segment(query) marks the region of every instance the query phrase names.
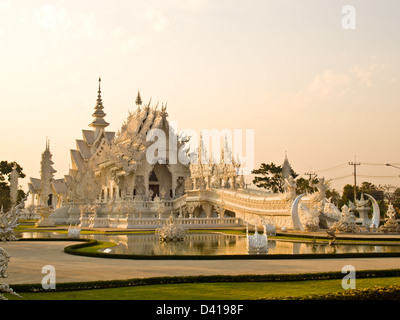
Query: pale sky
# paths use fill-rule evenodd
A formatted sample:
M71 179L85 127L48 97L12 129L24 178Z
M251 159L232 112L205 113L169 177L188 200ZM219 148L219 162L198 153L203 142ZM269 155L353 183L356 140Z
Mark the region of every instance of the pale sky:
M400 102L400 2L385 0L289 0L264 1L212 0L137 1L131 0L99 1L79 0L0 0L0 103L1 113L0 140L1 160L16 161L23 167L27 177L21 183L25 186L29 177L40 177L40 158L49 137L57 179L67 174L70 163L70 149L75 149L75 139L82 139L81 129L88 129L97 95L98 77L102 77L102 94L109 131L117 131L134 105L138 89L144 102L168 103L169 120L178 121L178 129L255 129L255 168L263 162L282 164L286 152L294 170L301 175L310 170L334 181L333 186L339 190L347 183L353 184L352 167L347 164L357 157L359 182L400 185L400 170L382 165L388 162L400 165L399 135ZM342 27L344 5L352 5L356 11L356 30L347 30Z

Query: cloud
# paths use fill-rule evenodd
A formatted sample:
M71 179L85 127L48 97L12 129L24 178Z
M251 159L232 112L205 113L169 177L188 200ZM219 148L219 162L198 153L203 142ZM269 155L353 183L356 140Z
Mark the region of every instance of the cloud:
M56 9L53 5L45 5L36 11L36 17L39 24L43 29L48 30L53 32L61 30L67 30L71 25L71 20L69 17L68 11L64 8L60 9Z
M162 32L166 31L169 25L169 21L167 17L159 10L156 9L152 7L147 7L145 17L145 19L151 23L153 30L157 31L158 32Z
M316 104L331 100L344 95L361 89L370 88L372 85L372 78L381 66L378 64L371 64L366 66L358 65L352 67L346 72L338 72L328 69L316 75L310 83L303 89L293 95L282 98L281 103L291 110L304 109Z
M86 14L81 17L82 25L83 23L83 28L85 35L90 36L97 34L97 20L94 14Z
M333 93L339 91L344 88L349 84L350 78L347 74L334 72L333 70L326 70L321 74L316 76L312 82L308 86L307 91L311 94L315 94L320 96L319 99L324 99L322 98L329 97Z
M0 10L9 10L11 7L11 0L4 0L0 1Z
M316 75L313 80L309 83L305 89L299 91L293 95L284 97L280 103L292 110L307 108L314 104L329 100L332 96L342 95L346 93L351 80L349 75L345 73L336 72L332 70L325 70L320 74Z
M135 36L131 36L131 37L121 42L120 47L122 52L126 54L128 53L137 52L142 46L145 38L143 37Z
M355 66L350 70L359 81L360 85L367 86L365 87L369 87L372 85L371 78L372 75L374 70L376 69L378 65L374 64L369 65L371 66L365 67L359 66Z

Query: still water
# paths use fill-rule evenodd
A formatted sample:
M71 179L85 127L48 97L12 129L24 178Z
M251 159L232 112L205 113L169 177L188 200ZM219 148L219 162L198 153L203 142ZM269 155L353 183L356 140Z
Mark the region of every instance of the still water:
M132 234L116 235L82 234L80 238L89 239L93 239L101 241L114 242L119 245L108 248L102 252L117 254L152 255L245 255L249 254L247 248L247 240L246 236L238 235L232 235L217 233L191 233L186 236L184 241L170 242L160 242L157 235L151 234ZM268 243L268 254L298 254L351 253L399 252L400 252L400 245L380 244L342 244L340 243L332 247L327 243L319 243L315 245L309 242L302 242L283 240L277 240L269 238ZM18 236L24 238L66 238L65 234L54 233L24 232Z

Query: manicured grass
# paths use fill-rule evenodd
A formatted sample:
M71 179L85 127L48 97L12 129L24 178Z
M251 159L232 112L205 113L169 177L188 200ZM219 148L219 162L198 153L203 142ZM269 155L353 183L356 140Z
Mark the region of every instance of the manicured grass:
M250 300L293 297L302 297L312 295L318 295L346 291L342 288L341 279L335 279L333 280L293 281L279 282L243 282L213 283L194 283L151 285L105 289L97 289L77 291L26 293L21 293L22 298L16 297L6 294L7 298L11 300L125 300ZM372 288L376 286L387 286L396 284L400 284L400 277L389 277L385 278L372 278L356 279L356 289L368 288Z
M95 253L102 249L109 248L113 247L117 245L115 242L97 242L96 244L91 246L85 247L80 248L79 251L85 253Z

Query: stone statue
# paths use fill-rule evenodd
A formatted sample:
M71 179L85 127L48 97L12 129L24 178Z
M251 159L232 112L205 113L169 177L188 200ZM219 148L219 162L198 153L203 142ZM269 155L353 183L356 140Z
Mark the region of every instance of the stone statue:
M292 176L290 175L289 177L284 180L283 188L284 188L286 194L288 199L292 201L296 198L296 189L297 185Z
M171 214L167 221L166 225L161 228L156 229L156 234L158 234L160 242L161 241L183 241L188 231L189 230L185 227L177 224L172 214Z
M18 225L19 216L23 207L24 207L24 203L27 199L29 194L29 190L26 195L17 206L6 213L3 212L3 209L1 209L0 220L0 237L1 241L5 242L8 240L17 240L14 234L14 230ZM10 260L10 256L4 249L0 247L0 279L9 277L6 273L7 267ZM11 289L8 284L0 284L0 296L0 300L7 300L1 293L9 293L16 296L21 297Z
M307 231L318 231L319 229L319 211L317 205L312 208L308 208L305 204L301 203L300 206L299 210L303 221L304 229Z
M394 206L391 204L389 204L388 209L386 213L386 217L387 216L385 224L379 227L378 231L381 232L387 233L388 232L396 232L396 233L400 232L400 226L396 219L396 212Z
M321 201L322 200L326 198L326 191L329 190L330 186L329 188L330 183L329 181L325 181L325 178L323 177L319 179L318 183L314 184L315 183L311 183L311 187L317 188L317 189L319 193Z
M253 235L249 235L248 230L248 225L247 223L246 228L247 244L248 252L250 253L255 252L256 254L263 253L268 253L268 238L266 228L264 224L264 233L259 235L256 223L255 228L255 232Z
M337 222L336 222L331 226L330 230L355 233L358 229L358 228L355 221L355 217L348 206L346 205L345 204L342 208L342 214L341 219Z

